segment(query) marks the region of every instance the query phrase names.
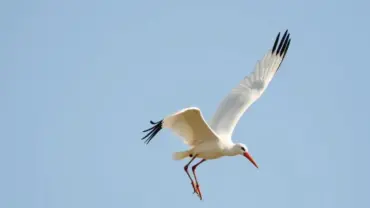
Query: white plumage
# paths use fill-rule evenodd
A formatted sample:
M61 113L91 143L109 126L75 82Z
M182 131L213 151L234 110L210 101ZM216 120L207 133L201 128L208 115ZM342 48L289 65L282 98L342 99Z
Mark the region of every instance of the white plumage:
M287 29L279 44L280 32L277 36L273 46L255 66L254 71L247 76L235 87L231 91L224 99L221 103L209 124L205 121L199 108L194 107L186 108L166 117L162 120L158 122L150 122L155 126L143 131L148 133L144 138L146 143L149 143L156 134L163 128L167 128L171 130L182 139L184 143L191 147L186 151L173 153L173 159L178 160L190 157L190 162L185 166L185 170L191 180L195 192L201 198L201 194L195 173L195 169L198 165L206 160L215 159L224 156L228 156L243 155L247 158L258 168L256 163L250 154L246 146L240 143L236 144L232 143L232 137L233 131L239 120L247 109L261 96L268 86L281 65L284 59L289 47L291 39ZM193 171L196 183L195 184L187 171L188 165L196 158L203 159L197 164L193 166Z
M162 127L171 129L172 131L183 139L184 143L190 146L190 147L194 147L200 144L205 141L212 141L212 139L215 143L218 139L218 137L213 131L207 124L203 117L201 112L199 108L194 107L190 107L182 110L174 114L169 116L164 119Z
M211 128L221 137L225 139L231 139L232 133L236 125L240 118L244 113L263 93L268 86L280 66L289 47L290 39L287 41L285 50L275 52L276 45L279 37L278 35L273 49L269 50L263 58L258 61L253 72L242 80L221 103L210 123ZM289 34L287 38L289 38Z

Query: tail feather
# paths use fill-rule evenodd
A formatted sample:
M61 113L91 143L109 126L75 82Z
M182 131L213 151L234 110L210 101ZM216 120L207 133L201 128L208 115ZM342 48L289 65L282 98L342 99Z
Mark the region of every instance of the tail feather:
M175 160L181 160L189 156L189 152L188 151L185 151L181 152L177 152L173 153L172 157L174 161Z

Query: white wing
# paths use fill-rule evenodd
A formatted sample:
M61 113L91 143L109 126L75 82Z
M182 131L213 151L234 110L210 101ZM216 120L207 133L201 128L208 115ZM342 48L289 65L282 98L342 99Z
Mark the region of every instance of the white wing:
M173 114L158 122L151 122L154 126L142 132L146 132L150 131L146 136L141 139L146 139L147 145L155 135L163 128L168 128L172 130L175 134L181 137L184 143L190 146L195 146L205 141L218 140L217 136L208 125L204 119L199 109L194 107L190 107L192 108L187 108Z
M253 72L242 80L237 87L234 88L221 103L210 123L210 125L214 132L222 139L231 139L232 134L235 127L240 118L249 107L262 95L282 63L290 45L290 35L286 30L279 45L280 32L277 36L273 48L266 53L262 60L258 61Z

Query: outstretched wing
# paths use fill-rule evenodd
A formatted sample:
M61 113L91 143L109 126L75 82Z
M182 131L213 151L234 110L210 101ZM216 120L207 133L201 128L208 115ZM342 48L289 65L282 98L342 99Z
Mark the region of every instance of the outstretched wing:
M210 123L211 127L220 138L227 139L231 139L232 134L235 127L240 118L244 113L263 93L271 81L284 59L289 47L291 39L289 37L288 30L286 30L279 44L280 32L277 36L273 48L268 51L263 58L264 59L258 61L253 72L242 80L221 103Z
M218 138L217 136L208 125L204 119L199 109L194 107L190 107L173 114L158 122L151 122L154 126L142 132L150 132L142 138L148 144L157 133L163 128L168 128L171 130L182 139L184 143L190 146L195 146L203 142L213 140L217 142Z

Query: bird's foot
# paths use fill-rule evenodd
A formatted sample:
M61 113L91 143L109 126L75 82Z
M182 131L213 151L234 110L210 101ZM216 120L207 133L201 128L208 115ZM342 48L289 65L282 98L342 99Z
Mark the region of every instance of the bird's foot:
M196 184L193 182L192 181L192 186L194 191L193 194L196 193L198 194L196 195L200 195L198 193L198 190Z
M190 183L192 184L194 190L193 195L195 192L200 199L201 201L202 199L202 195L200 191L199 185L194 183L195 182Z
M200 199L201 201L202 199L202 194L199 187L199 184L196 184L195 189L196 187L196 192L198 196Z

